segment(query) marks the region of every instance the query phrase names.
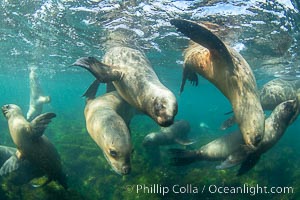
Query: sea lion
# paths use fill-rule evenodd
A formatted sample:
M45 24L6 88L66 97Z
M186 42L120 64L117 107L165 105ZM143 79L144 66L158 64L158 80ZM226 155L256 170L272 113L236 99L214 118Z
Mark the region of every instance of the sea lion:
M51 121L52 118L56 116L54 113L45 113L40 115L35 118L30 122L25 119L19 106L12 104L7 104L2 107L2 111L8 122L9 129L12 139L16 146L18 150L16 154L19 159L26 159L36 166L47 174L48 180L42 185L48 184L51 180L55 180L59 182L64 188L67 188L66 177L62 170L61 160L57 151L53 144L49 141L47 137L43 134L47 126Z
M183 145L189 145L195 142L187 138L187 134L188 134L190 130L190 126L188 121L182 120L178 120L180 121L175 121L171 126L167 127L161 127L161 130L158 132L153 132L146 135L143 141L143 145L146 146L152 146L169 145L177 143Z
M31 121L31 120L37 116L42 113L43 105L50 102L51 100L50 96L43 96L43 92L41 88L37 73L35 72L36 68L32 67L30 69L29 79L30 81L30 104L29 109L26 116L27 120Z
M220 128L221 130L225 130L229 128L230 127L231 127L236 124L236 121L234 115L232 116L226 120L222 123Z
M259 143L262 140L264 132L264 113L260 101L255 78L253 73L250 67L246 61L239 53L229 46L225 44L214 34L202 25L187 20L173 19L170 23L178 28L177 29L192 40L195 41L184 51L184 68L180 92L182 92L187 79L191 81L194 85L198 85L198 80L197 73L204 77L216 86L229 100L233 108L236 121L240 129L246 144L252 151Z
M101 62L99 62L96 58L90 57L84 57L77 60L73 65L82 67L88 70L101 82L112 82L120 96L131 105L140 111L148 115L161 126L165 127L171 125L177 112L177 100L172 92L160 82L149 61L141 50L135 49L122 44L118 45L112 45L112 47L108 48ZM122 37L126 38L125 35Z
M295 99L297 96L297 81L289 81L278 78L277 78L270 81L263 85L261 90L260 93L260 99L263 110L272 110L278 105L283 102L291 99ZM233 115L232 117L223 122L222 126L221 124L221 129L224 130L232 126L236 123Z
M0 166L2 166L10 157L16 153L17 149L15 148L6 146L0 145ZM1 176L1 172L0 174Z
M223 136L203 146L198 150L193 150L189 151L178 149L171 149L170 152L174 155L173 162L174 165L185 165L193 162L202 160L219 161L225 161L221 163L221 165L217 166L217 169L222 169L234 166L242 163L242 164L238 172L238 176L250 170L258 161L261 155L273 147L280 139L285 132L288 126L295 121L299 114L300 108L300 95L294 100L289 100L282 103L277 106L266 120L265 125L265 132L264 136L262 140L257 147L255 151L248 151L245 147L245 142L241 136L240 131L236 131L232 133Z
M106 159L116 173L123 175L129 174L131 170L131 162L130 164L132 149L132 145L131 141L130 132L128 128L129 123L131 119L135 113L135 109L122 99L119 94L115 91L110 92L96 98L95 97L96 92L98 88L99 82L96 80L89 88L84 95L86 98L86 105L84 111L86 122L86 127L88 132L92 138L102 150Z
M9 182L10 182L16 185L22 185L27 183L33 179L44 175L44 172L33 165L28 160L24 159L18 159L16 155L17 150L16 148L0 145L0 176L3 176L12 174L14 175L9 177Z
M264 110L273 110L276 106L282 102L292 99L295 99L297 91L295 83L295 81L288 81L278 78L270 81L263 85L263 86L260 93L260 98L262 106Z

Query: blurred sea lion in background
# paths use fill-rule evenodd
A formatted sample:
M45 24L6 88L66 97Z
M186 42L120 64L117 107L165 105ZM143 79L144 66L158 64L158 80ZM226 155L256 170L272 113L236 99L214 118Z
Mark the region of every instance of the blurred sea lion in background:
M119 96L119 94L115 91L110 92L96 98L95 96L100 82L96 79L84 94L86 98L86 104L84 112L87 130L91 137L102 150L106 159L116 173L123 175L129 174L131 170L131 160L132 146L129 127L128 127L131 119L135 113L135 109Z
M30 70L29 78L30 82L30 104L29 109L26 116L26 119L30 121L42 113L43 105L50 102L51 100L50 96L43 96L43 93L38 76L36 72L36 68L35 67L31 67Z
M198 80L197 73L201 75L215 85L229 100L233 108L236 122L237 122L243 136L245 143L249 149L255 150L261 140L262 140L264 132L264 115L262 107L260 103L258 91L254 75L250 67L244 58L236 51L221 40L204 26L191 21L178 19L174 19L170 21L177 29L192 40L189 46L184 52L184 68L180 92L183 91L186 80L190 80L193 85L198 85Z
M263 85L263 86L260 93L260 98L262 106L264 110L273 110L276 106L285 101L289 100L294 99L297 97L297 93L296 82L294 81L289 81L278 78L270 81Z
M158 132L153 132L146 135L143 141L143 145L146 146L152 146L169 145L177 143L178 144L185 145L189 145L195 142L189 139L188 139L187 135L190 131L190 126L188 121L182 120L178 120L180 121L175 121L171 126L167 127L161 127L161 130Z

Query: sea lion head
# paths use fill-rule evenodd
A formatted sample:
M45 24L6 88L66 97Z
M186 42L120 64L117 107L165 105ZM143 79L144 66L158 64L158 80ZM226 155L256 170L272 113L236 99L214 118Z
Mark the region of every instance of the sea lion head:
M112 137L109 136L105 138L105 144L103 150L104 155L106 159L111 166L113 170L117 173L121 175L126 175L130 173L131 171L131 159L132 147L130 138L130 134L128 132L128 136L122 135L115 135ZM121 134L124 133L120 131L117 133Z
M284 125L288 126L289 125L295 121L299 114L300 109L299 108L299 101L296 99L292 100L289 100L282 103L277 106L273 112L274 113L274 120L277 124Z
M113 170L117 173L121 175L126 175L130 173L131 171L130 157L132 150L130 150L130 153L125 153L116 149L112 147L104 151L104 154L106 159L110 164Z
M294 99L295 95L296 97L296 92L294 87L292 83L281 79L274 79L265 84L262 89L260 93L260 98L261 104L264 110L274 110L276 106L283 102L287 100Z
M157 140L157 133L153 132L145 136L142 144L144 145L142 146L150 146L155 145L155 143Z
M265 119L264 115L263 114L259 114L259 115L255 112L251 113L248 113L249 120L244 120L241 122L239 124L240 129L243 134L244 141L246 145L249 149L248 148L249 152L254 151L258 148L257 147L262 140L264 135Z
M16 115L17 114L22 114L21 108L18 106L14 104L7 104L2 106L2 111L5 117L8 119L12 116Z
M162 91L160 95L154 98L152 106L150 113L150 115L159 125L163 127L167 127L173 124L175 116L177 113L178 108L177 101L174 95L169 91Z

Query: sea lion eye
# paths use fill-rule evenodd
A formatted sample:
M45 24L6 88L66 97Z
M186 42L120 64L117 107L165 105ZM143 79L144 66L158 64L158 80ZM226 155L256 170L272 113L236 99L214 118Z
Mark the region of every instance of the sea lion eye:
M114 158L118 157L117 156L117 152L114 150L109 150L109 154Z
M155 113L156 115L160 115L160 112L166 107L160 102L158 103L156 103L154 109L155 109Z
M10 104L8 104L3 107L6 109L10 109Z
M162 104L161 103L157 103L155 106L155 107L156 110L160 110L162 108Z

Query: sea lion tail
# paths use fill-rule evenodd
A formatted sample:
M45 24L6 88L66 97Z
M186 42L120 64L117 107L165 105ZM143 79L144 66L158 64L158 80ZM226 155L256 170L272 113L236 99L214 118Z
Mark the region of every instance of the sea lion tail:
M51 121L52 118L56 117L56 115L57 114L53 113L48 112L50 113L45 113L38 116L32 120L31 125L32 129L33 129L32 133L34 137L38 137L41 136L47 127L47 126Z
M176 166L181 166L190 164L196 161L198 158L196 151L193 151L181 149L169 149L168 152L174 156L171 159L171 160L170 164Z
M97 80L95 80L89 87L86 91L82 96L87 98L88 99L94 99L95 97L100 84L101 83Z

